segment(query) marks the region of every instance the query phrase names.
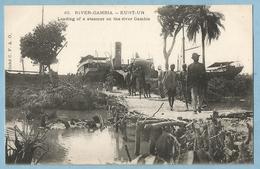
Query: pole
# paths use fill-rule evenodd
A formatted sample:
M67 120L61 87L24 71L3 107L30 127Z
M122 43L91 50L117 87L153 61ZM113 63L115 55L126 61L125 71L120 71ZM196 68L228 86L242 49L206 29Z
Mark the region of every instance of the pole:
M184 29L184 22L183 24L182 32L183 38L182 37L183 42L183 46L182 44L183 48L182 46L183 50L182 53L183 51L183 64L185 64L185 42Z
M22 57L21 60L22 65L23 75L25 73L24 66L24 61Z
M44 24L44 5L42 5L42 27Z
M44 73L44 69L42 64L40 62L39 65L39 70L40 74ZM42 5L42 28L44 24L44 5Z
M69 42L66 41L65 43L57 53L56 56L56 58L59 54L67 44Z
M140 153L140 146L141 136L141 132L143 125L138 122L136 124L135 139L135 154L137 157Z
M192 50L198 48L202 46L197 46L195 47L194 47L186 49L184 50L187 51Z

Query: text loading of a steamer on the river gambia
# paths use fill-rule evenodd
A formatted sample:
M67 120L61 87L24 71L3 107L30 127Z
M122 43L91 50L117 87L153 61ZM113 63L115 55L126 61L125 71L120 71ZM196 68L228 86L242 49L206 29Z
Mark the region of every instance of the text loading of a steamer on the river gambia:
M112 17L111 16L115 15L115 17L113 17L113 20L122 20L133 21L131 20L138 21L148 21L151 19L148 17L144 17L145 13L144 11L139 10L115 11L103 10L105 11L95 10L84 10L82 11L64 11L64 14L68 16L66 17L58 17L58 20L61 21L77 21L81 20L92 21L97 21L112 20L112 18L110 19L103 17L104 15L108 16ZM92 16L98 16L96 17L90 17ZM130 16L136 16L134 17L128 17ZM73 15L73 17L71 16L68 15ZM80 16L83 16L81 19ZM84 16L87 16L85 19ZM78 18L76 17L79 16ZM120 16L122 17L117 17Z

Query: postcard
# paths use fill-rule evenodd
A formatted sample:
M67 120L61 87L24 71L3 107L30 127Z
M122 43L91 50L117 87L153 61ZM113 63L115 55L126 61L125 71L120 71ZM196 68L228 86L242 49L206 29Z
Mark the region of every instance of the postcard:
M170 5L4 5L4 59L5 83L5 165L23 164L30 165L87 165L91 164L98 165L155 165L234 164L253 164L255 159L254 154L254 140L253 39L253 5L228 4L224 5L183 5L174 4Z

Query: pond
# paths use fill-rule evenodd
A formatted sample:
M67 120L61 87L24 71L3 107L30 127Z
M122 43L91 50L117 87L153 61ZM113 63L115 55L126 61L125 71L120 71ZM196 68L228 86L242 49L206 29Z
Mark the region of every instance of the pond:
M124 141L121 133L116 133L114 129L109 127L102 130L97 130L93 132L90 132L86 129L74 129L54 130L50 131L48 139L50 146L50 151L41 162L42 163L72 164L111 164L124 163L128 161L127 152L126 154L125 145L128 145L130 155L133 159L134 155L134 141L129 140L128 142ZM144 145L141 151L148 151L148 147L145 147Z
M112 126L108 126L102 130L100 129L94 130L74 128L64 129L50 129L47 134L46 142L48 145L49 150L47 154L41 159L40 164L126 164L129 160L125 147L127 145L131 159L134 159L135 141L135 126L127 126L127 142L123 137L120 131L115 133L115 128ZM141 146L140 153L145 153L149 152L149 147L147 142L142 141ZM7 127L16 125L19 127L20 123L14 120L6 122ZM65 117L66 111L59 110L57 114L60 117Z

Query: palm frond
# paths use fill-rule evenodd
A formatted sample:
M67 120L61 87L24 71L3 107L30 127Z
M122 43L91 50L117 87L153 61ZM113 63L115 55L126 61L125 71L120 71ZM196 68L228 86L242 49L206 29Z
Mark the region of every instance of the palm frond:
M224 30L224 26L221 22L221 18L223 18L222 14L213 12L209 12L211 13L208 13L205 19L206 24L207 40L210 45L211 41L216 39L217 40L221 34L220 28L223 28Z
M206 37L208 43L210 44L212 40L217 39L218 39L221 33L220 28L224 29L224 25L220 22L225 19L223 14L219 12L213 12L209 10L209 6L204 6L198 5L200 6L195 6L191 7L191 13L189 17L189 19L190 19L188 23L187 34L188 39L191 41L191 40L196 41L196 36L197 34L205 31L205 34L202 36Z
M193 40L194 42L196 41L196 37L197 33L201 32L200 31L200 28L199 23L200 23L198 19L199 18L196 18L192 19L188 27L187 28L186 33L187 31L187 36L189 40Z

